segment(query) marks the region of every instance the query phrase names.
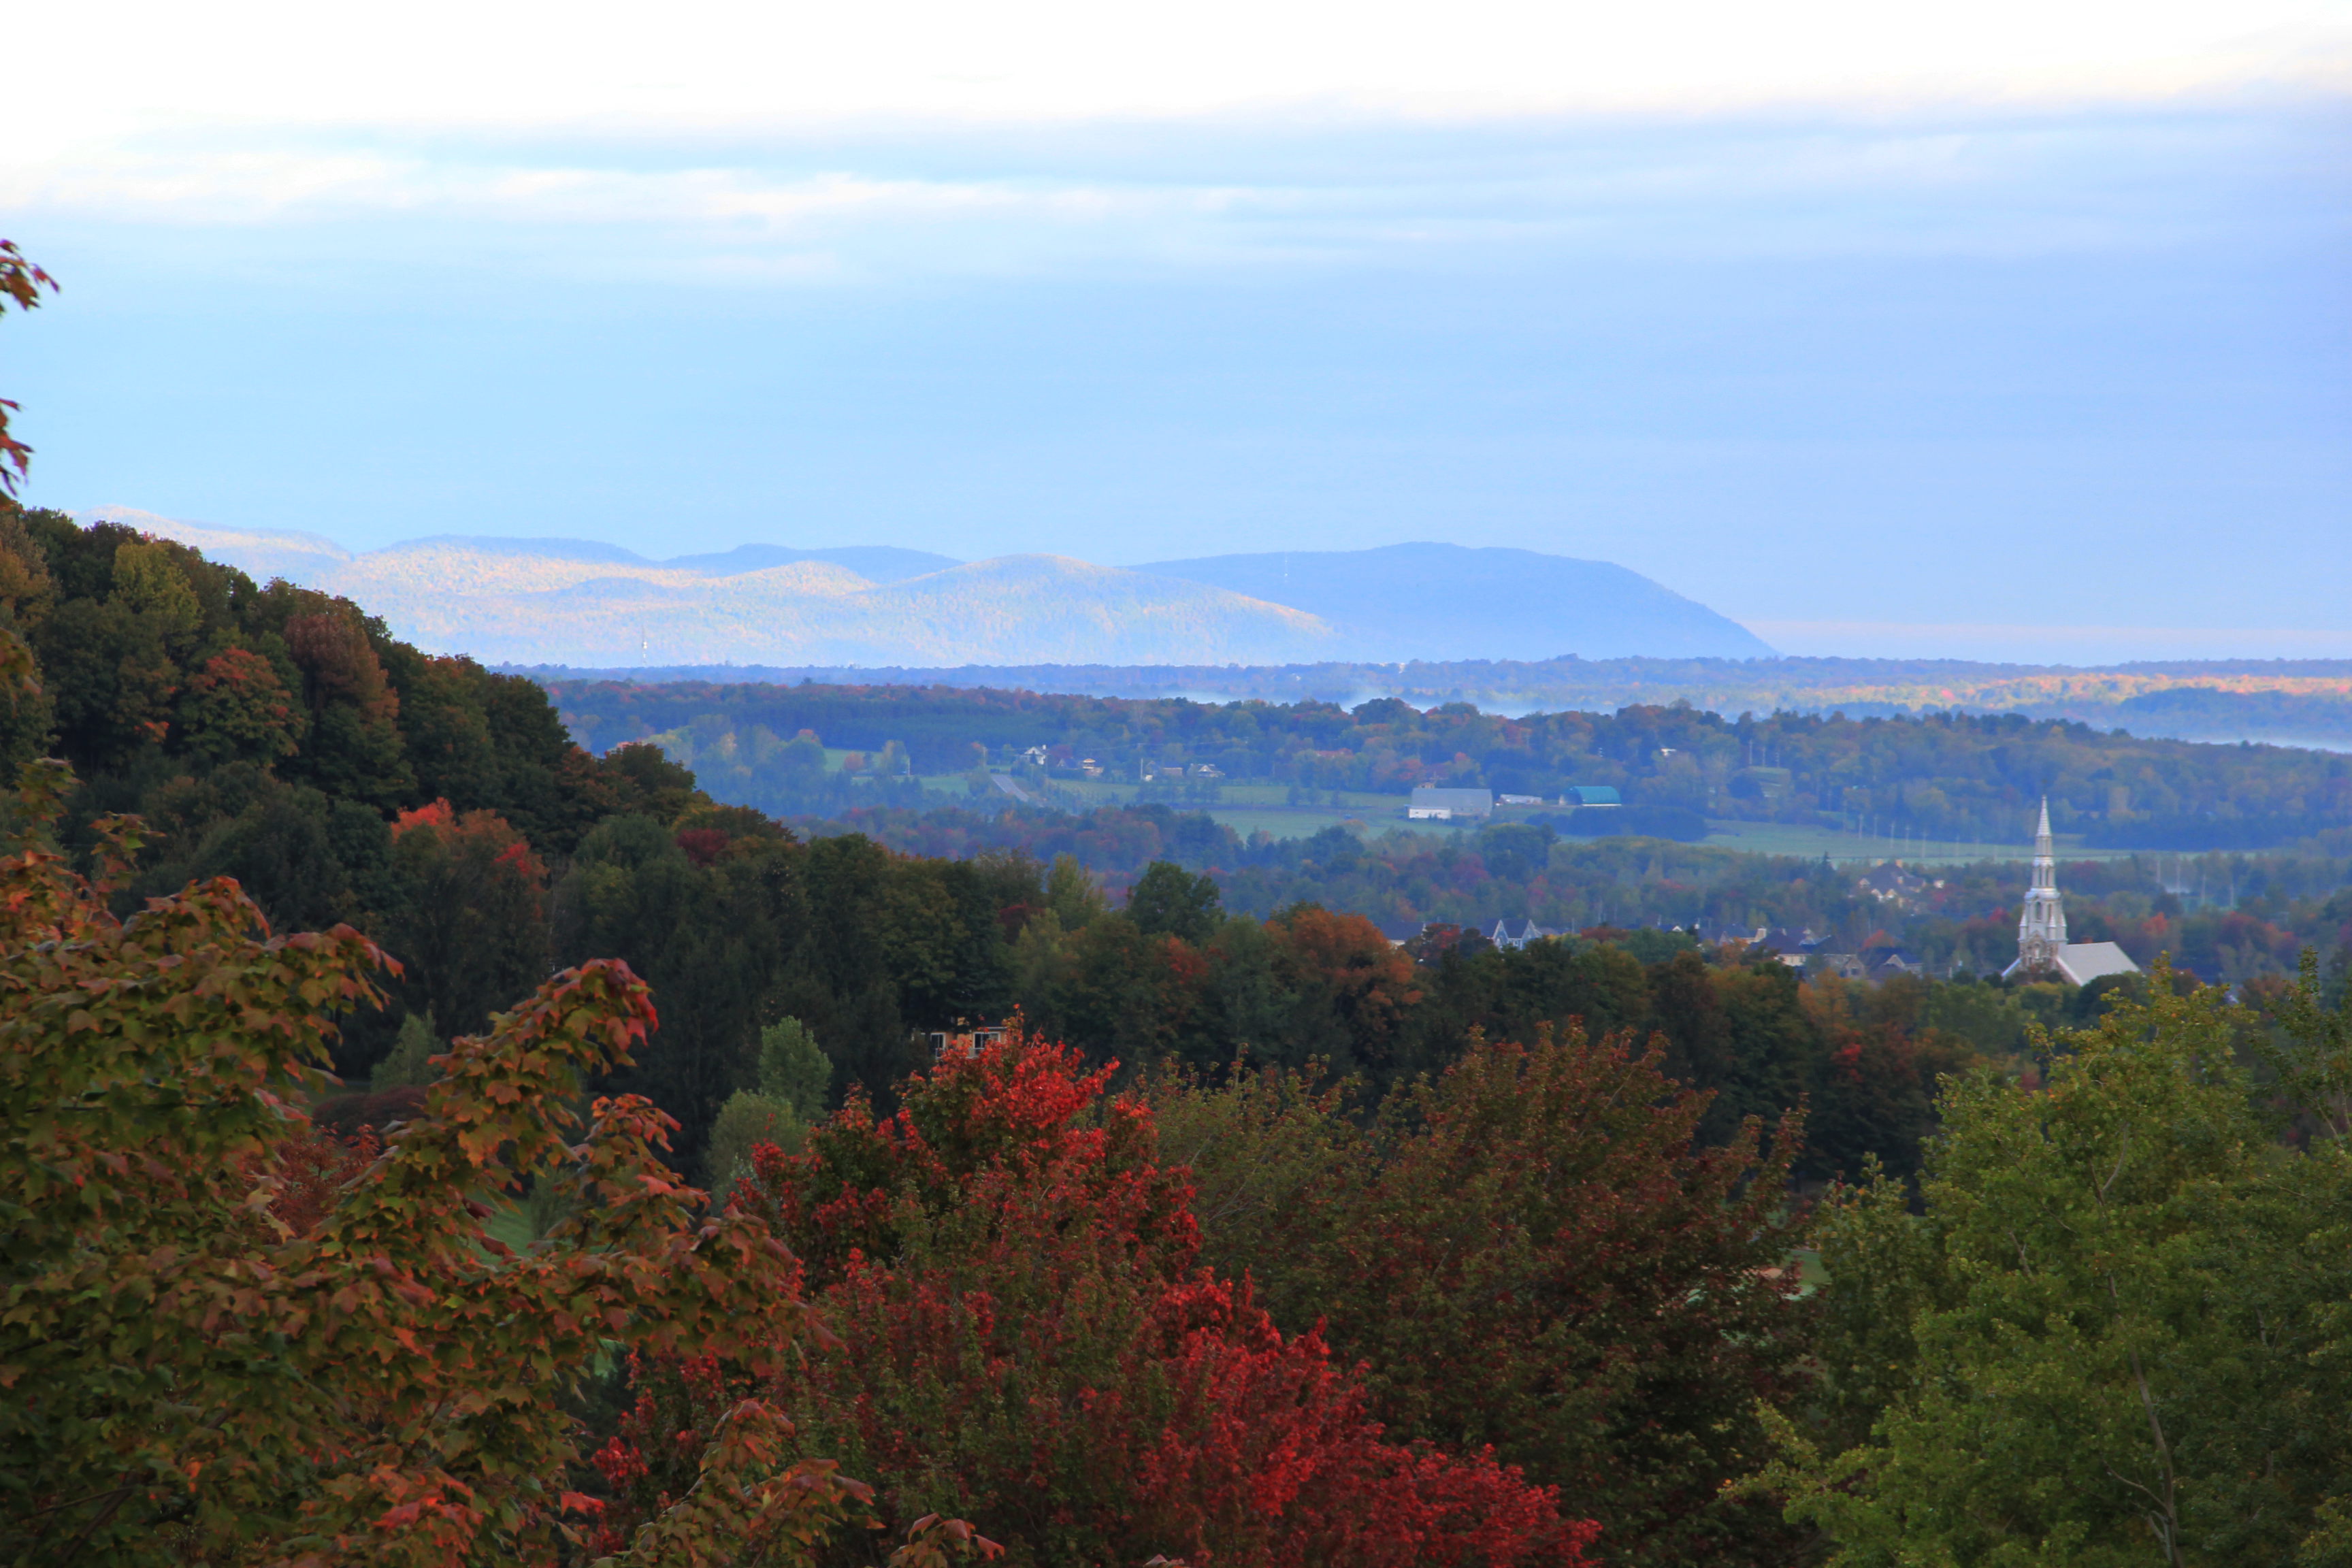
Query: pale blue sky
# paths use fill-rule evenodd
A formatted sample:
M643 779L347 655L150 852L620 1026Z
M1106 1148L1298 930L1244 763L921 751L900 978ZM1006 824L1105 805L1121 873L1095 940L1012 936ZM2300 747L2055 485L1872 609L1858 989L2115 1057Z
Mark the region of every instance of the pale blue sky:
M4 231L67 284L39 316L0 322L0 394L22 400L37 502L323 532L357 548L437 531L578 535L664 555L747 542L905 544L965 557L1047 550L1117 563L1232 551L1453 539L1622 561L1801 650L2059 658L2352 652L2352 253L2340 7L2287 8L2252 45L2198 32L2191 5L2141 51L2056 48L2002 92L1998 37L1974 38L1934 92L1913 80L1936 39L1878 39L1829 91L1799 52L1738 74L1634 37L1582 76L1442 48L1423 83L1405 52L1301 75L1322 100L1286 102L1249 71L1088 75L1082 57L895 98L887 52L849 38L840 99L788 120L750 111L759 81L709 64L702 115L657 80L658 112L598 116L594 70L500 98L502 115L459 113L472 63L404 110L353 78L344 114L313 79L129 73L131 101L11 150L0 174ZM58 35L60 59L102 59L91 39ZM793 68L821 86L823 48Z

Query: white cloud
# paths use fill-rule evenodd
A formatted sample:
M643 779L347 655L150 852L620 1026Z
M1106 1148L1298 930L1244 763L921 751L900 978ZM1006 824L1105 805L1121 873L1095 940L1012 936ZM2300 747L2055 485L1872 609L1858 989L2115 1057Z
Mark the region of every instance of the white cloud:
M26 217L233 225L400 215L494 227L635 226L721 272L801 275L1131 259L1413 254L1468 242L1695 243L1783 248L1837 244L2001 247L2097 244L2111 197L2067 198L2025 226L1986 224L1969 203L2084 154L2074 111L2139 113L2352 87L2352 0L1982 0L1969 6L1887 5L1883 0L1679 0L1650 5L1466 0L1444 7L1377 0L1190 0L1182 7L1034 0L888 0L852 6L690 0L667 6L425 0L397 7L243 0L205 7L130 0L109 5L52 5L12 22L11 134L0 147L0 209ZM1857 226L1826 211L1866 196L1881 212Z
M1180 123L972 129L955 136L883 132L576 135L219 127L82 148L45 167L0 167L0 208L27 219L348 230L352 220L387 219L424 247L454 231L556 268L656 258L675 275L769 279L1170 265L1405 260L1541 250L1625 255L2019 254L2175 242L2189 226L2244 233L2249 216L2210 193L2244 188L2247 169L2307 191L2339 117L2198 110L2066 113L2017 110L1905 116L1576 117L1475 126L1223 122L1213 135ZM2328 222L2336 205L2273 201L2262 222ZM585 231L610 249L583 250Z
M1889 5L1882 0L1663 0L1644 5L1549 0L1457 0L1444 7L1391 0L1208 0L1111 6L1091 0L871 0L857 5L681 0L656 9L609 0L415 0L404 5L318 5L310 0L233 0L208 6L132 0L123 5L46 7L12 24L12 53L40 65L11 81L18 124L155 115L254 122L533 124L619 117L706 124L871 116L1037 119L1197 114L1280 105L1445 116L1771 104L2147 98L2263 81L2343 82L2352 8L2336 0L1981 0L1968 5Z

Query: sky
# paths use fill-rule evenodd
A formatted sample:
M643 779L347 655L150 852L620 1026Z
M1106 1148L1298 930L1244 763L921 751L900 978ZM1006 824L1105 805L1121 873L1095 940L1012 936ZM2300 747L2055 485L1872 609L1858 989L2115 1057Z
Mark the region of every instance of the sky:
M1449 540L1617 561L1744 622L1785 652L2099 662L2133 657L2352 657L2352 4L1517 4L866 5L154 5L137 0L13 20L0 228L65 285L35 316L0 318L0 388L37 452L28 500L322 533L357 550L444 532L597 538L659 557L752 542L900 544L969 559L1038 550L1120 565L1228 552Z

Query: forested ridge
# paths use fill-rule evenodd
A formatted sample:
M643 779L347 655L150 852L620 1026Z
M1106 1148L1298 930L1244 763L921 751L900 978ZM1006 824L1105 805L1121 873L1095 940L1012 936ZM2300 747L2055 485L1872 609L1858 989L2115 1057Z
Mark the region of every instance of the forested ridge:
M1929 712L2014 713L2189 740L2273 739L2288 745L2335 744L2352 737L2352 661L2331 659L2153 661L2091 668L2018 666L1964 660L1811 658L1728 659L1645 658L1589 660L1568 657L1540 662L1487 659L1269 666L967 665L959 668L713 666L598 670L537 665L517 668L544 681L869 684L1080 692L1149 700L1174 692L1288 704L1307 698L1353 706L1370 696L1396 697L1422 709L1464 700L1507 712L1688 704L1721 713L1843 713L1852 718L1912 717Z

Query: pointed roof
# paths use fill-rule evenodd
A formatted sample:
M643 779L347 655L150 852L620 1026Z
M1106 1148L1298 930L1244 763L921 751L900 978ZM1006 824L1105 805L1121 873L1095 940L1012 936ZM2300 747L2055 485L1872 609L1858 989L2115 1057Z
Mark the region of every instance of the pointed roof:
M2052 833L2046 795L2041 798L2040 820L2037 831L2037 838L2045 840L2049 838Z

